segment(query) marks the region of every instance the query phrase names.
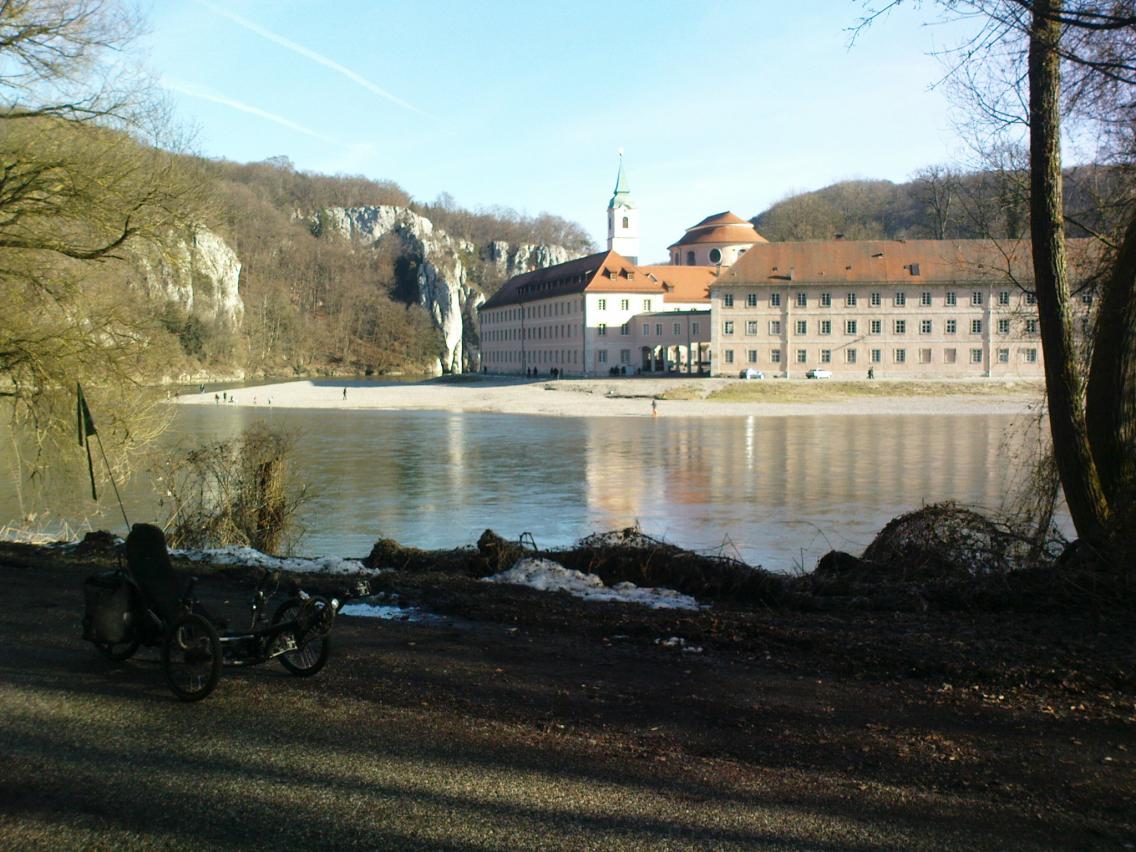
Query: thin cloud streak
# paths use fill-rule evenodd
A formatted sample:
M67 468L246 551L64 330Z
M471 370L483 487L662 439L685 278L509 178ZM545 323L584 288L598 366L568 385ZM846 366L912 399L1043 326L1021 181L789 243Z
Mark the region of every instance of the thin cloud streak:
M252 32L289 50L328 68L346 77L371 92L405 109L431 119L429 114L373 83L361 75L325 56L288 39L226 9L217 6L207 0L195 0L198 4Z
M333 145L342 145L340 142L305 126L279 115L264 110L249 104L210 91L202 87L174 80L163 78L162 84L166 88L190 97L226 106L264 119L303 134Z

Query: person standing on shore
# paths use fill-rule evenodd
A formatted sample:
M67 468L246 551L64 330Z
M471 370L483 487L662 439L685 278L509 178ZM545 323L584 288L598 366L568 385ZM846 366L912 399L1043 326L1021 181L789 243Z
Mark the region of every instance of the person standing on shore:
M347 389L348 388L344 387L342 393L342 399L346 401L347 395Z

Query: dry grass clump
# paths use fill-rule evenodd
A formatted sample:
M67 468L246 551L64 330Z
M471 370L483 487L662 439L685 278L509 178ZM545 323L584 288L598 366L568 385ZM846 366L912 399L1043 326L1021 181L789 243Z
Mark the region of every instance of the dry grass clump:
M757 381L738 381L710 393L705 397L708 401L723 402L756 402L779 403L820 402L867 398L965 396L978 396L994 398L1041 397L1042 387L1038 381L935 381L835 380L788 381L768 379Z

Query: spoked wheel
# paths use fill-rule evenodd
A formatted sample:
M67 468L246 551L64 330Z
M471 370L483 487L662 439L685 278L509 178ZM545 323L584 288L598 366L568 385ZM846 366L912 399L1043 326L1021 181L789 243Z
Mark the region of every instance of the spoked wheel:
M162 650L162 661L169 686L178 698L185 702L197 701L207 697L214 689L219 679L222 663L221 645L217 632L210 622L200 615L189 613L178 617L167 632Z
M330 652L330 637L328 633L329 627L322 629L314 626L298 638L300 646L296 650L283 653L279 658L282 665L292 674L301 677L309 677L318 673L327 662ZM305 601L291 599L284 602L275 612L273 618L274 625L290 619L294 619L301 614L301 607L331 607L327 601L317 598L312 598Z
M94 642L96 649L111 662L120 663L125 661L135 654L141 643L137 638L132 637L118 643L104 642Z

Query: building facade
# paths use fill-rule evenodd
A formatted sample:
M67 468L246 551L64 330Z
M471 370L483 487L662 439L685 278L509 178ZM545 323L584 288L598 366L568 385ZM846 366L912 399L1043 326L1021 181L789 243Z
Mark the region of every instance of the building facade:
M687 230L680 240L669 247L671 265L721 267L732 266L751 246L767 242L754 228L751 223L744 220L728 210L708 217Z
M809 369L829 370L834 376L917 377L1040 377L1044 375L1036 302L1030 285L1029 246L1019 244L1012 252L992 240L832 241L757 244L735 265L716 279L711 289L712 374L728 376L752 366L772 376L803 377ZM1082 328L1089 320L1091 296L1080 299ZM1072 246L1072 255L1086 247Z

